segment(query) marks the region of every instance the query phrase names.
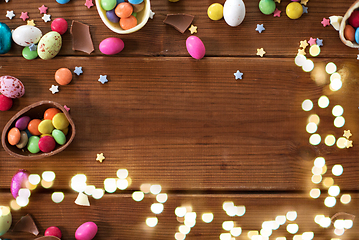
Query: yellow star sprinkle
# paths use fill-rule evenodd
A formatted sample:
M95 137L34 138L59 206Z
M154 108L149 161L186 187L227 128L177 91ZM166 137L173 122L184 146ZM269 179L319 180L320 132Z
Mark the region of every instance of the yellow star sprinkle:
M190 26L189 30L191 33L192 34L197 33L197 26L191 25L191 28Z
M279 3L282 1L280 0L274 0L274 2Z
M305 56L306 54L304 49L298 49L298 54Z
M348 140L346 146L346 148L353 147L352 143L353 141Z
M303 40L305 41L300 41L300 47L304 49L308 46L307 40Z
M35 26L34 20L28 20L27 23L27 25Z
M99 153L101 154L97 154L96 162L97 161L98 161L102 163L102 162L105 158L103 154L104 153Z
M344 132L343 136L347 138L348 140L352 135L350 131L351 130L344 130Z
M256 55L258 55L262 57L264 57L262 56L266 53L263 48L259 48L261 49L257 49L257 51Z
M301 0L301 4L306 5L307 5L307 4L309 0Z

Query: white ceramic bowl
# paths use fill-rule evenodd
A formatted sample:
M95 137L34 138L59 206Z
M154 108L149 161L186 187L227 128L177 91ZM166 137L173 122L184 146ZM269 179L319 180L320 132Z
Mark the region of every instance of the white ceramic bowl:
M106 15L106 11L102 9L101 4L101 0L95 0L96 2L96 7L101 19L108 28L113 31L120 34L127 34L135 32L142 28L147 22L149 18L150 14L150 0L143 0L145 1L145 5L144 9L140 12L137 13L137 17L136 17L138 22L137 26L127 30L122 29L119 24L120 23L114 23L108 20Z

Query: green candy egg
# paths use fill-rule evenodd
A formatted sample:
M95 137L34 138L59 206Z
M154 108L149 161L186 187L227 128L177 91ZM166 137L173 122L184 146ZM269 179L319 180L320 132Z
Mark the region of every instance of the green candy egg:
M11 225L12 221L12 215L10 211L10 208L6 206L0 206L0 213L1 211L0 218L0 236L4 235L9 229Z
M41 59L47 60L55 57L59 52L61 48L62 44L62 40L61 36L58 32L52 31L47 33L40 39L37 49L38 55Z
M275 2L272 0L260 0L259 4L259 8L262 13L267 15L271 14L275 11L276 7Z
M104 10L109 11L116 7L117 1L115 0L101 0L101 6Z
M29 152L34 153L34 154L39 152L40 150L38 144L38 143L40 139L38 136L31 136L28 141L28 144L27 148Z
M64 133L61 130L55 129L52 132L52 136L56 142L57 143L60 145L64 145L66 142L66 137Z
M22 55L25 59L30 60L35 59L38 55L37 51L30 51L30 48L27 46L23 49L22 54Z

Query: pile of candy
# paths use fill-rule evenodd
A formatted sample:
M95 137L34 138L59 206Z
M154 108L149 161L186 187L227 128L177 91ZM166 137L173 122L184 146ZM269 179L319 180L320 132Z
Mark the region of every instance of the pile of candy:
M0 95L0 111L6 111L10 109L12 107L13 103L13 99L19 98L23 96L25 92L25 89L23 83L18 79L12 76L5 75L0 77L0 93L3 95Z
M122 29L127 30L132 28L136 26L137 24L137 19L136 17L138 12L141 12L144 8L146 3L142 0L128 0L128 2L125 2L125 0L101 0L101 5L102 9L106 11L106 16L110 22L117 23L121 26Z
M63 146L66 142L66 135L68 132L69 122L64 113L62 113L59 109L55 108L48 108L44 114L43 120L37 119L32 119L28 116L23 116L18 119L15 123L15 127L11 128L8 133L7 138L9 145L15 145L20 149L27 147L28 151L35 154L41 151L47 153L52 151L56 148L56 143Z
M344 37L348 40L352 42L357 42L355 43L359 44L359 10L354 10L350 16L347 21L347 24L344 29Z

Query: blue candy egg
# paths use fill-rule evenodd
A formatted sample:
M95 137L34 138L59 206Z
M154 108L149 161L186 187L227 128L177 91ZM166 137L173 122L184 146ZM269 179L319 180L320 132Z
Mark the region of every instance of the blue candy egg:
M4 23L1 23L0 21L0 54L2 54L6 53L10 50L12 42L12 36L10 28Z
M126 1L124 0L117 0L117 4L124 2Z
M356 28L355 33L355 40L358 45L359 43L359 28Z
M115 9L113 9L109 11L106 11L106 16L108 19L110 21L114 23L119 23L120 19L115 13Z
M71 0L56 0L56 2L58 2L60 4L65 4L69 2Z
M127 1L131 4L139 4L143 2L143 0L129 0Z

